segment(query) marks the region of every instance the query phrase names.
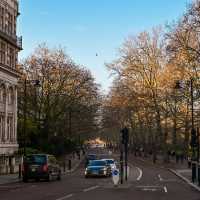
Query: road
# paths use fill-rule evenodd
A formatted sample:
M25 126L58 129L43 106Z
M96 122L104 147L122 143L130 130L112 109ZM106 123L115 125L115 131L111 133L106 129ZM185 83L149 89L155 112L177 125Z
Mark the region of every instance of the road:
M0 186L0 200L63 200L67 199L72 200L109 200L124 200L122 199L131 200L135 199L138 200L179 200L177 199L186 200L200 200L200 193L196 191L170 172L164 169L159 168L145 162L133 159L128 163L131 167L131 171L128 183L125 184L116 188L113 186L111 178L94 178L84 179L84 164L83 162L76 171L71 174L63 176L61 181L43 182L15 183ZM105 151L101 151L97 152L105 154Z

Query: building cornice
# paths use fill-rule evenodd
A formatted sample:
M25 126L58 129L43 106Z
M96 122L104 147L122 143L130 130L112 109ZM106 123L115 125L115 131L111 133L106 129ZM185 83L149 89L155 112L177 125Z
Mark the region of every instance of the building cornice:
M0 70L1 70L8 74L17 78L21 77L20 76L20 73L15 69L14 69L2 64L0 64Z

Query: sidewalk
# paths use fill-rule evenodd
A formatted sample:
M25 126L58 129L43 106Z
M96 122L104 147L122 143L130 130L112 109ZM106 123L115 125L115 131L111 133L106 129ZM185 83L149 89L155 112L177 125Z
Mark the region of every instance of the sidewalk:
M18 174L10 174L8 175L0 175L0 185L5 184L11 183L15 183L20 181L18 177Z

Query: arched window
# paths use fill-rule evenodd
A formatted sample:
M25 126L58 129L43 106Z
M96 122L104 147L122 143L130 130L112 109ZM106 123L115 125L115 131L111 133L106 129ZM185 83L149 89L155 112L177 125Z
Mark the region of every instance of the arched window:
M0 86L0 101L2 104L3 100L3 93L4 87L2 86Z
M6 88L3 84L2 89L2 102L5 103L6 101Z
M8 93L8 103L9 105L13 104L14 100L14 92L12 88L9 88Z
M0 141L4 141L5 139L5 128L4 124L5 120L4 122L5 118L3 117L5 117L4 113L0 113Z

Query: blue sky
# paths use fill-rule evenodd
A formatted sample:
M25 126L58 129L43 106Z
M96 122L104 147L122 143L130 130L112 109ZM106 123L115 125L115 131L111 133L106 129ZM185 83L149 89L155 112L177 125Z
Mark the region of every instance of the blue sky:
M23 46L24 50L20 53L20 58L24 58L31 54L31 53L38 44L45 42L51 47L60 46L65 47L66 51L77 64L83 65L90 69L97 82L101 84L103 90L108 91L108 89L111 84L112 79L109 78L109 73L104 65L105 62L111 62L117 55L117 50L127 36L136 34L144 30L149 30L154 26L163 25L167 22L171 22L179 18L184 12L188 3L192 2L192 0L19 0L21 14L18 20L18 35L23 35Z

